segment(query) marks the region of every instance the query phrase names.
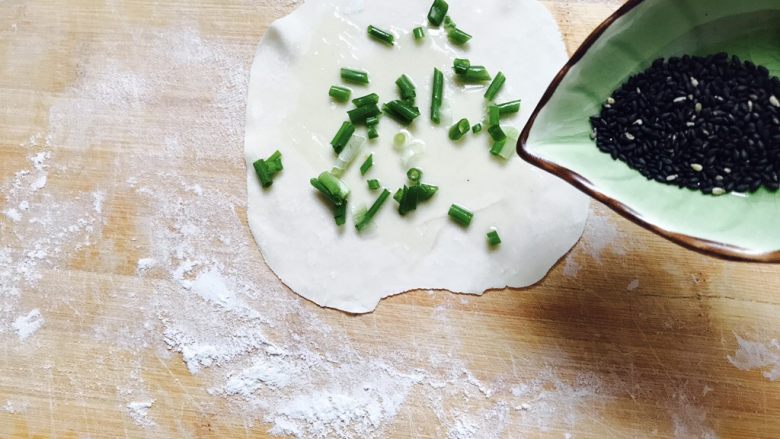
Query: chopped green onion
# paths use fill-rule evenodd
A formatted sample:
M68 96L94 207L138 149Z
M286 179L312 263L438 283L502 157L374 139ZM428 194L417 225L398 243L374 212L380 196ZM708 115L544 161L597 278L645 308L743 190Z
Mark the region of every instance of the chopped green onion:
M482 131L482 127L483 128L481 123L478 123L472 126L472 133L476 134Z
M367 126L371 127L374 126L378 125L379 121L379 115L375 116L372 116L367 118L365 122Z
M362 71L346 68L341 68L340 71L341 78L346 82L358 84L369 84L369 79L367 73Z
M471 35L460 29L456 27L448 30L448 38L452 43L456 45L461 46L467 43L472 37Z
M463 118L450 128L449 133L449 138L452 140L459 140L469 131L471 127L469 121L465 118Z
M401 200L403 196L404 190L403 188L399 188L395 193L393 196L393 198L395 201L400 203Z
M501 244L501 240L496 230L491 230L491 231L487 233L487 238L489 246L494 247L500 244Z
M373 165L373 154L370 154L368 157L361 166L360 169L361 175L365 175L368 171Z
M358 216L355 220L355 225L358 231L362 231L365 227L369 225L373 218L377 213L390 195L390 191L385 188L377 199L367 211L363 214Z
M484 66L472 66L474 65L468 67L466 71L463 75L459 75L464 82L469 83L474 83L483 82L491 80L491 76Z
M349 188L338 178L327 171L320 174L318 178L312 178L310 181L311 185L314 187L330 201L334 207L334 218L337 225L342 225L346 222L347 198L350 192Z
M376 116L382 112L376 104L367 104L348 111L347 113L350 119L353 124L365 124L368 118Z
M333 99L337 101L342 103L348 101L351 95L351 90L347 88L334 85L329 88L329 96L335 98Z
M415 184L419 183L422 177L422 171L417 168L410 168L407 173L407 176L411 183Z
M434 69L431 110L431 120L436 124L440 124L441 114L441 108L443 101L444 80L443 73L435 67Z
M506 80L505 76L502 72L498 72L483 96L489 101L493 101L496 96L503 86Z
M420 115L419 110L415 107L409 105L403 101L398 100L388 102L383 106L382 110L398 122L404 125L408 125L412 123L414 119Z
M468 69L470 66L470 61L467 59L462 59L456 58L453 63L453 70L454 70L456 74L460 75L465 74Z
M403 216L407 214L407 213L416 209L418 202L418 195L419 191L416 186L409 187L405 186L403 188L403 194L400 202L398 212Z
M369 140L370 139L374 139L379 137L379 135L375 125L369 125L368 128L367 132Z
M500 111L497 105L490 105L488 108L488 126L491 126L498 125L500 120Z
M506 139L506 135L502 129L500 125L496 124L489 127L487 131L491 137L494 141L498 141Z
M424 27L417 27L413 29L413 36L416 41L422 40L425 36L425 32L423 28Z
M375 93L371 93L371 94L359 97L352 100L352 103L356 106L354 107L359 107L374 104L378 104L379 100L379 96Z
M497 156L501 156L501 153L505 147L507 142L506 138L503 139L495 141L493 145L490 150L490 154Z
M339 154L347 143L353 134L355 130L354 126L351 122L345 121L340 128L330 143L332 146L336 154Z
M367 29L368 35L376 40L385 44L385 45L392 46L394 43L394 35L386 31L380 29L370 24Z
M501 115L516 113L520 110L521 100L517 100L508 102L498 105L498 108Z
M358 134L354 134L337 157L335 168L330 172L337 176L341 176L360 153L362 150L366 141L366 138Z
M404 148L411 140L412 136L410 132L404 129L403 129L394 135L393 139L394 149L400 150Z
M411 80L404 74L396 80L396 84L400 91L400 95L402 99L414 99L416 96L415 86Z
M520 131L513 127L506 127L505 132L507 137L506 141L506 145L499 154L503 159L508 160L513 156L516 152L515 146L517 145L518 139L520 135Z
M471 221L473 217L473 213L466 209L455 204L452 204L447 214L456 222L461 225L465 227L469 226Z
M275 174L284 169L281 160L281 154L278 150L266 159L260 159L254 162L253 166L261 183L262 187L267 188L271 186L273 182L273 178Z
M442 0L434 0L428 14L428 21L434 26L440 26L445 18L448 11L448 5L446 1Z
M443 24L445 30L449 31L456 28L457 25L455 23L449 15L448 15L444 17Z
M368 188L373 191L376 190L377 190L380 188L380 184L379 180L375 179L371 179L367 181L368 184Z
M429 199L438 191L438 187L433 185L423 184L422 183L417 186L420 190L420 194L418 194L419 201L425 201Z
M344 225L346 221L347 209L347 204L345 203L335 207L334 212L334 219L337 226Z

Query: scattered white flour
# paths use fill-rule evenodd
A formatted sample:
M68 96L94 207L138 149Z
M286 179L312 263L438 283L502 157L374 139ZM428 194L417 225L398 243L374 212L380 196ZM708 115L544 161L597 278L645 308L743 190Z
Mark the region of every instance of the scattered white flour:
M128 403L126 406L128 413L132 420L138 425L142 427L152 427L156 425L154 421L148 417L149 412L155 401L153 400L147 400L145 401L137 401Z
M634 279L629 283L627 287L626 286L627 291L633 291L637 289L640 285L640 283L638 279Z
M12 324L13 328L20 340L24 341L42 327L44 323L43 317L38 309L34 309L26 315L16 318Z
M20 212L15 208L6 209L3 213L10 219L15 222L19 222L22 218Z
M780 378L780 343L776 338L766 342L752 341L741 337L735 334L736 339L738 344L738 348L733 356L727 357L731 364L741 370L761 370L764 377L770 381L774 381Z
M156 265L157 265L157 261L153 258L142 258L138 260L137 265L137 270L140 272L148 270Z

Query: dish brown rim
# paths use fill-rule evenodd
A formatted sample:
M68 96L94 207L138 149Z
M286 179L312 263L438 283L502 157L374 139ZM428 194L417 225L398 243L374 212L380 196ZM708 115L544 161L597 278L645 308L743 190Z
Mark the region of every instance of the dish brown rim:
M526 150L526 143L533 125L542 108L547 104L565 76L574 65L579 62L591 47L613 23L645 0L629 0L593 30L555 77L539 102L522 131L517 144L517 153L527 162L563 179L588 195L606 205L611 209L632 222L686 248L708 255L728 260L751 262L780 263L780 251L764 253L756 253L740 247L673 232L662 228L643 219L639 213L617 200L603 193L588 179L570 169L536 156Z

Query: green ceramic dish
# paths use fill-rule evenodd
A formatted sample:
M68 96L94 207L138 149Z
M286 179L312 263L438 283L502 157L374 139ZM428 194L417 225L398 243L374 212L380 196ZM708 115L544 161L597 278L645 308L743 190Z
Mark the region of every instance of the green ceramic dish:
M751 261L780 262L780 192L771 193L763 189L751 195L731 194L718 197L646 180L642 175L598 150L590 136L589 117L598 113L603 102L627 77L648 67L655 58L686 54L703 55L726 51L767 67L773 75L780 75L780 0L630 0L592 33L554 80L531 117L518 142L518 151L522 158L566 180L629 219L681 245L719 257Z

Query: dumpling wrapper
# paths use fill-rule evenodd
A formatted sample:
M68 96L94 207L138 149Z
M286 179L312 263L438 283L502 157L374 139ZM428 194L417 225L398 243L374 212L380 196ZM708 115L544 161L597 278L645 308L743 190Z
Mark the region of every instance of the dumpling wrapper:
M398 0L392 2L333 0L307 3L272 25L260 44L251 71L247 111L246 144L249 225L266 261L279 278L296 293L322 306L354 313L372 312L381 298L415 289L441 289L478 295L488 289L526 286L536 283L580 238L587 215L588 199L565 183L529 165L514 155L506 162L489 155L491 142L486 130L476 135L469 133L457 143L448 139L449 126L465 116L473 125L485 117L484 87L458 83L451 68L454 57L469 58L474 65L485 65L493 75L502 70L508 80L496 99L497 103L523 98L521 114L502 120L502 126L520 128L567 57L562 38L552 17L540 3L530 0L472 2L451 0L449 12L459 27L475 36L464 49L449 43L444 29L427 26L428 1ZM346 226L336 227L331 209L308 181L333 166L336 159L329 142L353 105L333 102L327 92L331 85L343 85L353 90L352 99L375 91L380 97L380 103L399 98L395 80L404 73L415 83L421 116L408 129L425 143L425 151L406 167L401 153L393 147L392 137L403 127L388 117L382 118L379 128L380 137L368 144L343 177L351 189L350 211L372 204L381 191L369 191L366 180L376 178L393 193L406 182L406 170L412 165L423 170L423 182L439 186L438 194L403 218L390 197L368 231L357 233L350 213ZM269 190L261 189L251 163L277 149L282 152L284 167ZM439 127L429 121L433 67L445 73L444 119ZM344 85L338 74L341 66L369 72L370 86ZM476 214L469 228L461 227L447 217L448 208L453 202L470 209ZM371 24L396 34L396 45L389 48L367 37L366 27ZM491 250L485 236L492 226L497 229L504 243ZM363 178L358 168L368 154L373 153L374 167ZM416 43L410 31L417 26L425 26L426 39ZM366 136L364 127L355 132Z

